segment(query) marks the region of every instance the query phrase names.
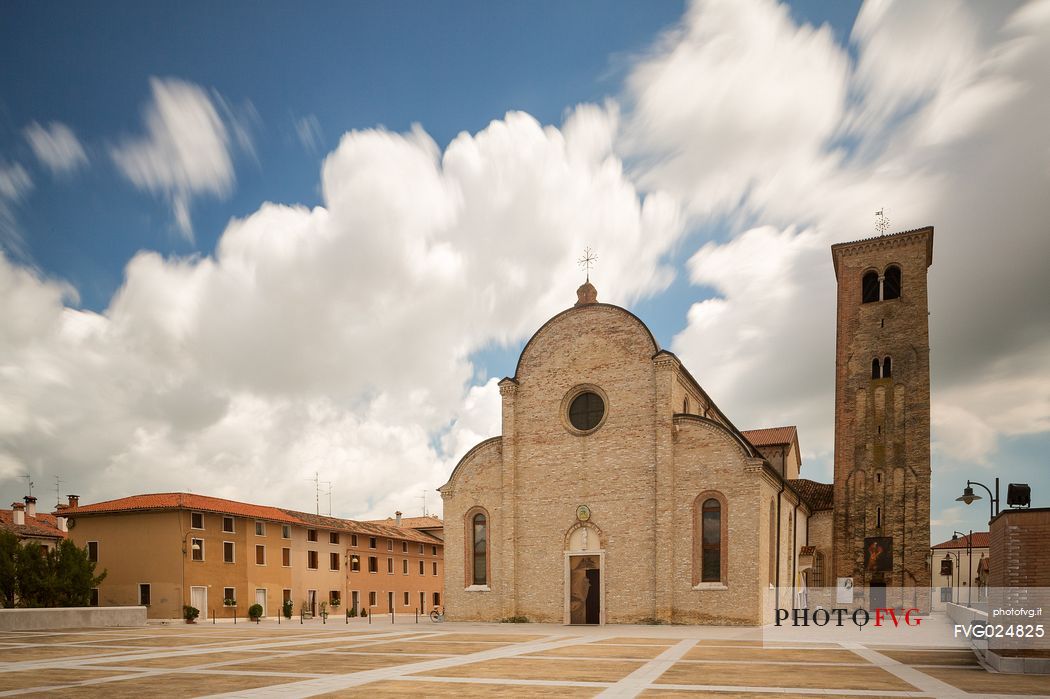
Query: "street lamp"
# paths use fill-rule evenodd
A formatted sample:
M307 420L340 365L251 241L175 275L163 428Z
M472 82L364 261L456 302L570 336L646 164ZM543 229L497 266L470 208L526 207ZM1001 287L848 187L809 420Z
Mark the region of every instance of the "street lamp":
M956 566L952 569L953 573L949 582L949 590L951 591L953 586L952 584L954 581L957 590L958 575L957 571L959 567L959 554L955 552L956 560ZM950 564L952 555L953 555L951 551L947 551L943 560ZM951 601L955 602L957 596L953 591Z
M995 478L995 490L994 495L988 487L981 483L968 480L962 495L955 499L968 505L974 501L982 499L982 496L975 494L972 486L976 485L984 488L989 495L990 501L990 519L994 519L998 515L999 505L999 477Z
M965 535L960 532L956 531L953 532L952 540L956 541L960 535L966 537L966 544L968 560L968 576L967 580L968 594L968 602L967 606L970 607L972 602L972 586L973 582L972 571L972 530L971 528L969 535Z

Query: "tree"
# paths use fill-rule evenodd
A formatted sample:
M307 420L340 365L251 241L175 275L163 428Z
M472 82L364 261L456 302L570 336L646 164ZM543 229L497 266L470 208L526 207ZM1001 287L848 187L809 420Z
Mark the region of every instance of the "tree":
M86 549L78 548L72 541L65 539L48 556L53 580L51 606L88 606L90 602L91 590L99 585L106 576L106 570L96 577L95 573L96 563L89 560Z
M11 609L15 604L17 582L16 569L16 559L19 547L18 538L12 533L5 530L0 530L0 606Z
M52 583L48 562L48 558L43 547L36 543L30 542L19 546L15 556L16 578L16 590L18 598L18 605L22 607L40 607L49 606L48 602L52 595L51 591Z

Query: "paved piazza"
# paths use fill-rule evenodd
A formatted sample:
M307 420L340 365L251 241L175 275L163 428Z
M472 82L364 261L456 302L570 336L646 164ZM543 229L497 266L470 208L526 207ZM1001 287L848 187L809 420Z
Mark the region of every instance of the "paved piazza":
M0 696L141 698L145 696L304 697L521 697L720 697L929 697L1050 696L1050 677L993 674L984 670L970 650L932 642L941 637L928 624L922 635L901 643L901 630L868 629L851 635L814 630L671 626L566 627L554 625L462 624L398 619L393 625L388 618L372 623L261 623L175 624L126 629L95 629L0 633Z

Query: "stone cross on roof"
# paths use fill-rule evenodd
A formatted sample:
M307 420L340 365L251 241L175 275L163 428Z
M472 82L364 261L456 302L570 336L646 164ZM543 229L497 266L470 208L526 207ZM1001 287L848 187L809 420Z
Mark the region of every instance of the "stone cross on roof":
M598 257L588 245L584 251L584 255L577 261L580 267L586 271L586 281L589 282L589 271Z

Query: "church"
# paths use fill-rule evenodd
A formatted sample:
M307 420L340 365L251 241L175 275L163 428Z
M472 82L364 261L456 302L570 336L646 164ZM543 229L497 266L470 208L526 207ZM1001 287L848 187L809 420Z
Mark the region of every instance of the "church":
M502 434L478 443L461 460L440 490L444 502L446 613L451 620L493 621L514 617L564 624L661 623L760 625L772 622L777 608L816 606L929 608L930 411L927 271L932 262L932 226L831 247L838 288L836 355L834 483L803 479L798 434L794 426L741 430L725 415L674 353L660 347L643 321L624 308L599 302L589 281L578 289L576 303L541 326L523 348L513 376L501 380Z

